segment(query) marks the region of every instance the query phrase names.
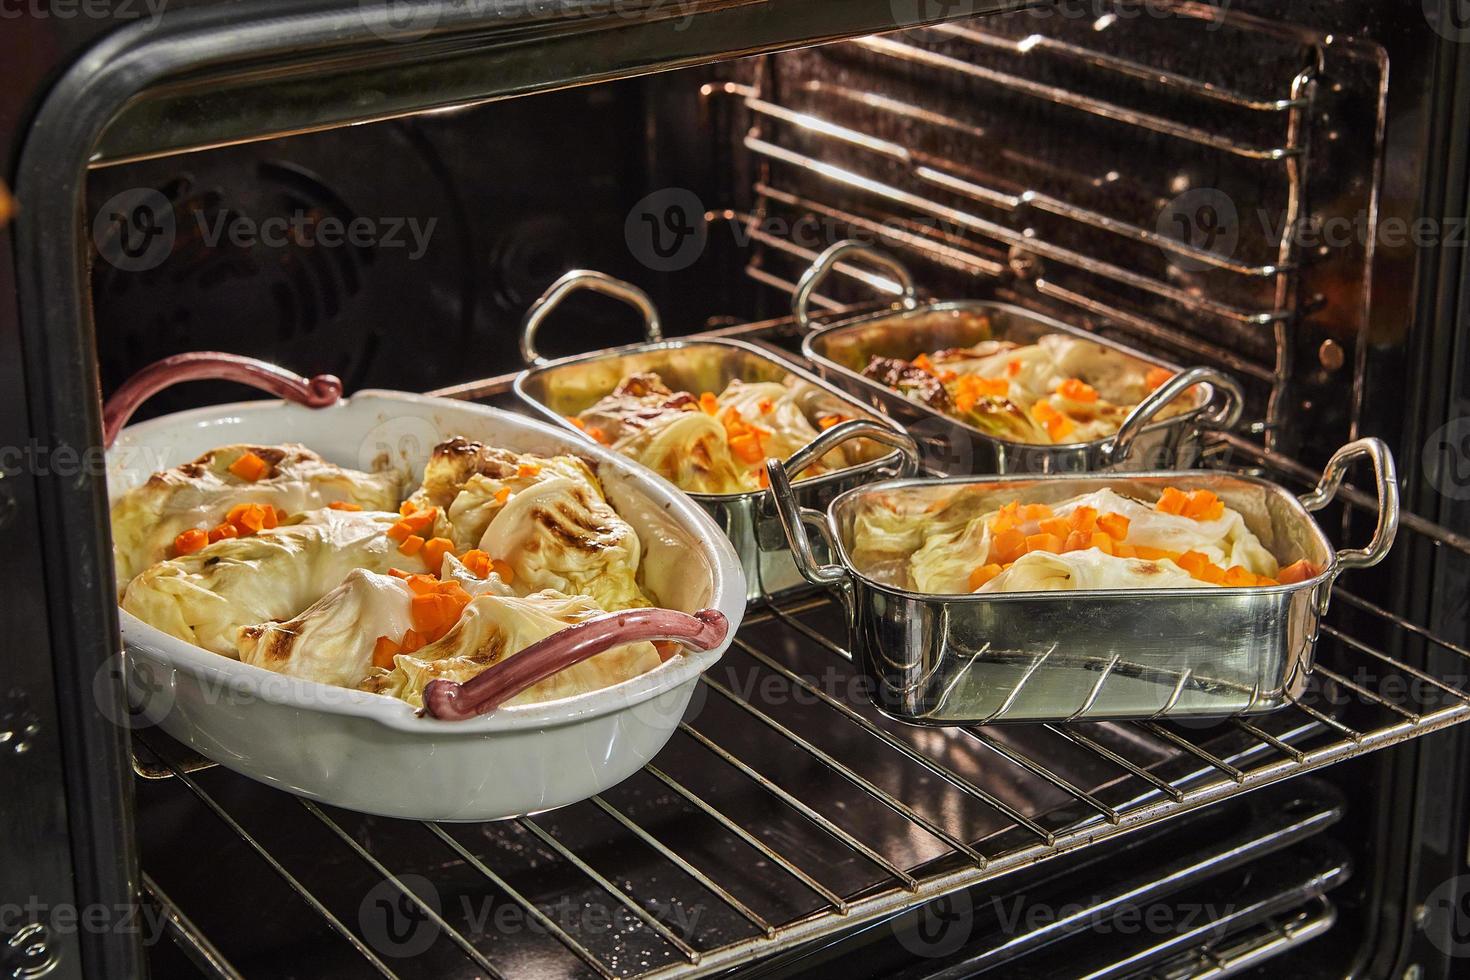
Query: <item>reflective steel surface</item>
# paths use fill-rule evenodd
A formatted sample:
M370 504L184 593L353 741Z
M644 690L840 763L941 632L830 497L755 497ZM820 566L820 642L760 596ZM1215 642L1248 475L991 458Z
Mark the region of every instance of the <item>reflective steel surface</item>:
M923 725L983 724L995 722L1224 717L1267 713L1302 694L1333 582L1342 569L1377 564L1391 547L1398 524L1398 496L1392 459L1383 443L1368 438L1347 445L1332 458L1316 490L1300 498L1265 480L1214 472L1150 473L1122 478L1070 476L888 481L843 494L824 513L798 508L783 470L769 466L781 520L807 579L838 590L849 618L850 647L873 684L871 695L878 709L900 720ZM917 511L954 493L993 494L995 505L1020 496L1031 502L1057 502L1104 487L1146 500L1179 482L1211 490L1242 515L1267 548L1285 562L1306 558L1323 570L1306 582L1269 587L1045 592L940 596L916 593L866 574L851 558L855 515L873 497L902 498ZM1379 521L1371 543L1364 549L1334 551L1309 514L1331 501L1349 464L1361 456L1373 461L1379 493ZM807 525L820 532L838 563L823 564L808 546Z

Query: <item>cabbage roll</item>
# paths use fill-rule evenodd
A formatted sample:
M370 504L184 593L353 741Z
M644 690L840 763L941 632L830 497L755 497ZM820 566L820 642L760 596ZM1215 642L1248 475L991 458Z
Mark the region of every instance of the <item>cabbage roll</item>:
M159 630L224 656L235 658L240 627L293 618L343 581L354 568L384 573L393 567L411 572L427 571L420 557L403 555L385 532L399 519L398 513L321 509L298 515L295 522L249 536L217 541L190 555L162 561L145 570L127 586L121 607Z
M552 591L544 591L521 597L487 594L476 596L465 609L456 625L443 638L410 654L397 654L392 669L375 668L360 685L361 689L400 698L417 707L422 707L423 690L431 680L442 678L464 683L490 666L571 625L599 616L605 611L585 596L568 596ZM508 704L533 703L560 699L604 688L639 675L659 665L661 660L652 643L641 642L610 649L545 679L513 698Z
M176 535L190 528L207 528L220 524L229 508L242 503L268 504L290 513L318 509L332 502L347 502L369 511L388 511L397 508L401 493L400 478L395 472L368 473L335 466L302 445L288 444L277 446L237 445L216 448L193 461L152 475L146 483L119 496L110 507L118 585L121 589L138 573L168 556ZM265 476L252 482L232 473L230 467L250 452L270 466Z

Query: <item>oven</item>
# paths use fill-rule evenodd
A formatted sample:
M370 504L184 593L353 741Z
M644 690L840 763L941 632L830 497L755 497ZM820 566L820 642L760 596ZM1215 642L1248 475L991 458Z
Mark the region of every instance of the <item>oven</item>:
M240 2L26 6L0 23L0 143L6 151L0 198L1 579L11 599L0 710L0 962L10 976L635 977L750 975L1094 977L1357 976L1421 979L1459 975L1466 953L1470 650L1470 333L1464 314L1470 33L1458 4L1299 0L1077 0L1027 5L986 0L242 1ZM422 390L514 409L520 320L537 296L568 269L598 269L646 289L670 334L733 337L801 362L791 293L815 256L845 238L879 245L909 265L923 295L1010 303L1167 360L1227 370L1246 390L1243 421L1207 441L1200 465L1244 470L1305 492L1339 444L1371 434L1394 448L1404 505L1399 540L1387 562L1335 586L1308 689L1281 710L1254 718L908 728L869 708L832 599L809 592L752 604L733 647L702 682L671 744L636 775L589 801L515 820L465 825L388 820L322 806L214 767L127 710L99 447L101 399L145 363L184 350L219 349L340 376L347 387ZM641 336L625 307L582 294L548 317L539 344L552 357L617 346ZM886 308L898 286L881 268L843 261L811 298L823 324ZM1375 520L1371 483L1356 473L1322 523L1340 545L1364 542ZM149 402L154 414L226 399L231 386L194 383ZM931 469L964 471L965 444L928 440Z

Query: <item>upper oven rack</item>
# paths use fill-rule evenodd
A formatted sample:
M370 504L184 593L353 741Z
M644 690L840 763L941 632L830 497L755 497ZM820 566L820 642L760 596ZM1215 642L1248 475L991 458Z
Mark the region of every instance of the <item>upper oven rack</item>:
M631 781L583 805L518 821L478 826L472 841L454 825L424 824L446 875L473 875L477 888L514 904L561 949L565 969L605 977L704 976L875 921L929 900L1152 825L1183 813L1467 721L1470 705L1463 668L1470 650L1339 585L1320 641L1319 662L1307 694L1275 715L1210 725L1150 722L918 730L887 721L851 695L851 655L839 641L833 601L820 596L753 608L725 661L706 676L673 744ZM396 977L395 963L361 935L361 927L317 895L325 883L287 865L261 831L231 809L231 795L206 762L145 731L135 735L135 767L141 776L170 778L203 803L359 955L365 970ZM497 959L496 937L453 923L396 868L384 826L406 833L407 821L377 821L373 832L347 829L354 816L300 800L300 805L334 844L415 908L476 971L503 977L509 968ZM628 933L583 932L549 915L535 889L540 874L520 875L500 860L529 845L589 894L628 915ZM694 881L709 904L740 925L709 944L678 928L658 901L669 875ZM1406 514L1399 548L1447 547L1470 555L1470 540ZM1270 478L1309 489L1313 473L1246 440L1235 447ZM697 825L747 854L746 864L712 863L686 836ZM805 903L797 914L750 884L751 859ZM437 392L488 401L507 399L508 377ZM190 934L185 943L220 976L234 975L204 934ZM847 860L829 863L796 842L797 831L825 841ZM614 845L578 847L576 832L600 821ZM787 323L739 326L719 333L771 339ZM638 856L616 876L597 868L609 852ZM744 804L757 797L780 818L753 820ZM1371 510L1367 496L1345 487L1346 505ZM885 831L857 816L867 808L882 814ZM761 694L773 684L788 696L778 701ZM1450 660L1454 669L1435 672L1436 657ZM800 762L800 784L782 767Z
M741 105L750 126L738 140L752 162L751 204L728 215L750 226L794 227L811 216L972 280L979 277L1012 298L1225 367L1256 386L1251 420L1268 449L1300 450L1285 421L1307 402L1322 403L1335 370L1357 362L1374 254L1371 238L1359 249L1314 247L1313 222L1335 218L1351 173L1364 214L1377 214L1378 174L1364 159L1338 160L1340 100L1352 88L1379 117L1374 147L1381 143L1382 103L1374 103L1375 53L1303 28L1260 20L1217 7L1172 0L1149 7L1153 46L1110 43L1127 4L1103 5L1100 16L1029 21L1024 13L970 19L853 40L777 63L746 81L705 85L702 94ZM745 272L758 282L784 290L811 249L783 248L769 234L755 235ZM1159 52L1201 41L1205 51L1262 51L1258 76L1212 73L1212 64L1169 63ZM1362 284L1361 302L1321 313L1324 292L1339 297L1345 276ZM1357 426L1355 402L1331 423L1344 433ZM1180 161L1173 169L1143 163L1155 156ZM1135 157L1108 147L1136 144Z

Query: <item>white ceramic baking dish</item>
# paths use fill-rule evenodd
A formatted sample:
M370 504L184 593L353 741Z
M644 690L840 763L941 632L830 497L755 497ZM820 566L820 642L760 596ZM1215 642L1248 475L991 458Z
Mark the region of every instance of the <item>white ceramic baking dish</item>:
M722 642L703 652L685 650L644 675L603 690L555 702L502 706L492 713L455 722L420 716L397 699L295 679L220 656L174 638L119 610L131 698L140 714L201 754L252 778L335 806L403 818L474 822L530 814L585 799L623 780L650 760L672 735L701 673L722 655L742 618L746 589L738 558L711 518L669 483L623 458L545 424L475 404L390 391L367 391L333 402L316 408L276 401L238 403L173 414L123 429L107 454L109 489L114 496L144 481L152 473L229 443L302 443L341 466L393 465L419 475L433 445L452 434L538 454L575 453L593 463L612 503L642 538L644 582L665 607L679 611L718 610L729 622ZM232 361L232 369L214 375L239 380L257 369ZM133 407L109 404L109 430Z

